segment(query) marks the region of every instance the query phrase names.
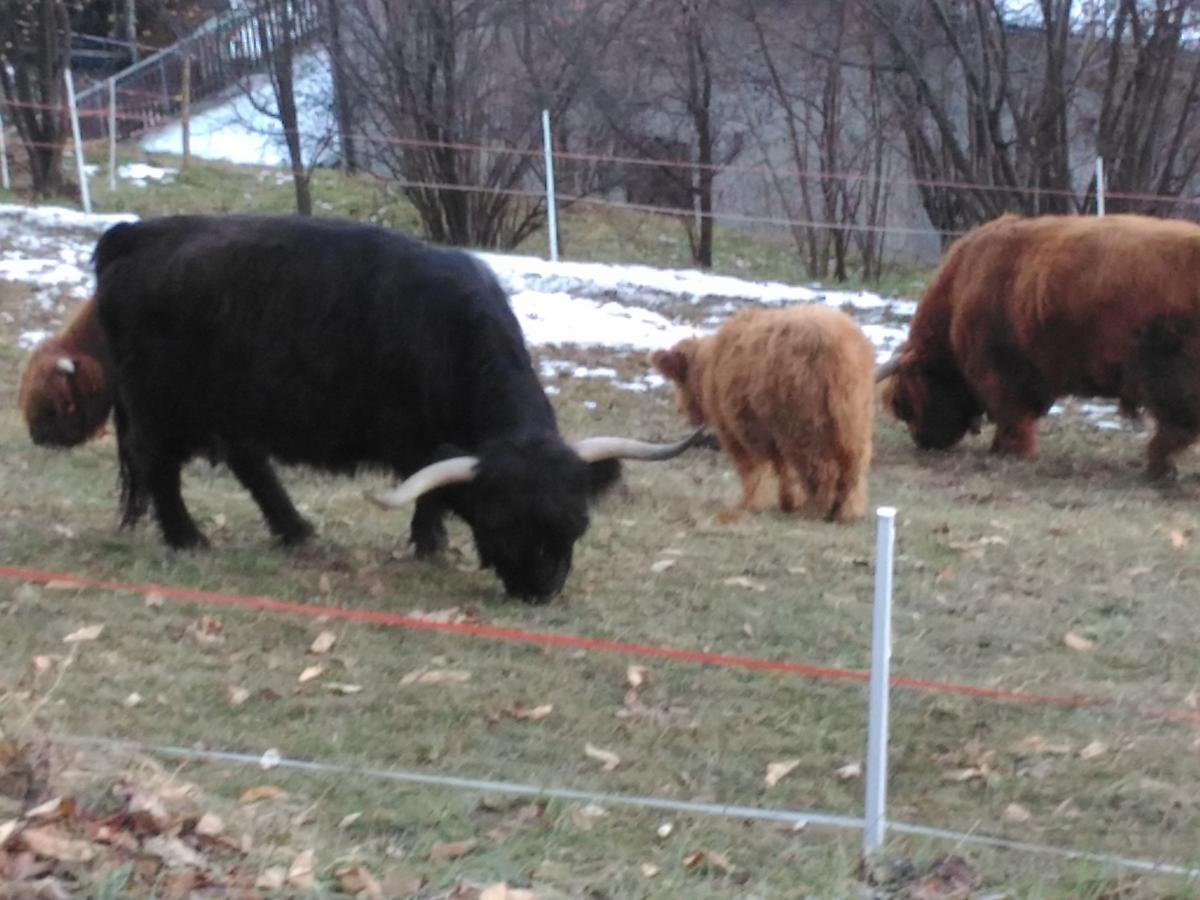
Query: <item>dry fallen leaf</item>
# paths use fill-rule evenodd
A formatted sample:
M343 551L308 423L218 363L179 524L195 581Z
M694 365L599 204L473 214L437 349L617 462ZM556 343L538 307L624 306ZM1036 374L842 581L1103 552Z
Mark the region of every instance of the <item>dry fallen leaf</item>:
M660 872L660 867L651 863L642 863L640 866L640 871L643 877L648 878L655 878Z
M781 780L797 768L801 763L801 759L798 758L769 763L766 770L765 783L768 788L773 787Z
M661 823L656 830L656 834L659 839L664 840L670 836L673 831L673 824L669 822Z
M280 751L275 748L268 748L262 755L259 761L260 769L269 770L278 766L282 759Z
M227 691L227 698L230 705L236 707L245 703L250 698L250 691L242 687L230 687Z
M69 810L73 804L65 803L62 797L56 797L26 811L23 815L25 819L54 819L61 818L67 815Z
M148 592L144 598L144 605L150 608L161 608L166 600L163 595L156 592Z
M1060 740L1049 740L1040 735L1034 734L1023 739L1015 746L1016 752L1026 752L1041 753L1051 755L1069 755L1073 749L1070 741Z
M332 682L325 685L326 689L333 693L341 695L351 695L359 693L364 690L363 686L355 684L336 682Z
M968 767L964 768L954 769L943 772L943 780L959 783L963 783L978 780L982 780L986 778L986 773L983 768L975 767Z
M1106 744L1098 740L1094 740L1079 751L1079 757L1084 760L1091 760L1104 754L1107 750Z
M1002 814L1002 820L1007 823L1012 824L1024 824L1032 819L1032 815L1026 807L1014 802L1007 805Z
M535 900L535 895L533 891L525 889L513 888L502 882L487 886L478 895L478 900Z
M683 863L685 869L692 869L698 866L705 859L705 855L704 851L697 851L690 854L684 858Z
M619 766L621 761L619 756L615 753L595 746L589 743L585 744L585 753L588 757L601 762L603 771L610 772Z
M737 587L762 592L766 590L766 586L745 576L734 576L724 579L722 583L728 586Z
M367 900L383 900L384 894L380 885L376 880L366 869L359 865L339 867L334 874L339 890L343 893L353 896L367 898Z
M848 780L861 777L863 773L863 767L861 763L850 763L838 768L835 773L839 780Z
M310 652L318 655L328 653L336 643L337 637L333 631L324 630L319 633L310 646Z
M626 679L629 686L635 689L641 688L648 682L649 674L648 667L634 664L627 667Z
M35 672L42 673L53 667L55 658L47 655L35 655L32 660L32 665Z
M203 869L207 862L205 857L179 839L165 835L158 835L145 841L142 848L144 852L157 857L169 868L190 868Z
M255 887L260 890L269 891L276 891L280 890L284 887L287 876L287 872L282 866L275 866L265 870L260 874L255 883Z
M360 811L345 816L340 820L337 826L339 830L343 830L351 826L351 825L362 817L363 813Z
M193 640L202 645L216 645L224 642L223 625L219 619L208 615L204 615L188 625L185 631Z
M214 837L218 836L224 832L225 828L223 820L217 815L210 813L204 813L196 823L194 827L194 832L199 835L207 837Z
M63 640L64 643L75 643L95 640L100 636L103 631L105 626L101 624L82 627L67 635Z
M289 886L302 890L312 890L315 886L315 854L313 850L309 849L298 854L287 871L286 882Z
M540 705L535 707L526 707L520 704L513 704L515 705L507 712L515 718L528 721L540 721L548 717L552 713L554 706L551 704Z
M285 793L279 787L271 785L263 785L250 788L243 792L239 799L239 803L246 805L265 800L275 799L282 796Z
M1174 549L1181 550L1186 549L1190 543L1191 529L1172 529L1169 534L1170 543Z
M319 665L311 666L304 669L298 678L298 682L302 684L320 677L325 671L324 667Z
M0 822L0 849L3 849L14 836L19 832L21 825L18 820L14 819Z
M437 843L431 849L428 857L430 861L446 861L459 859L473 852L477 845L477 841L471 840L457 842Z
M570 813L570 817L574 825L581 831L590 831L598 820L608 815L607 810L595 804L587 804L586 806L573 808Z
M133 692L128 695L122 703L123 706L127 708L133 708L139 705L143 702L142 696L136 692Z
M1064 635L1063 642L1069 648L1077 651L1084 652L1094 649L1096 645L1095 641L1079 635L1073 632L1069 632Z
M429 612L419 609L414 609L408 614L409 618L421 621L440 624L459 624L474 620L474 616L462 611L455 606Z
M409 673L402 677L400 682L401 686L418 684L423 685L458 684L464 683L470 680L471 675L470 671L456 670L419 669Z
M21 833L20 838L28 850L38 856L63 862L89 862L95 857L95 851L90 843L72 838L55 826L49 825L43 827L28 829Z

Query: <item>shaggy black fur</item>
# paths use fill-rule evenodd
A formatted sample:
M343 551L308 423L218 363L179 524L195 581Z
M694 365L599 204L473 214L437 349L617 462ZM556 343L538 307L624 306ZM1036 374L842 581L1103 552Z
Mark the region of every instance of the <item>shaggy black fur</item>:
M394 232L363 224L287 217L183 217L117 225L102 235L95 252L100 320L112 352L125 524L134 524L152 503L165 539L174 548L205 543L180 494L180 467L195 455L225 462L254 497L274 535L291 544L312 534L271 469L270 458L346 474L373 467L405 476L441 458L472 453L481 458L477 480L421 497L412 520L412 541L422 556L445 546L444 515L451 510L470 524L482 563L495 569L510 594L539 602L559 592L570 569L573 544L588 528L587 501L619 477L619 463L585 464L563 441L504 293L489 269L467 253L432 247Z

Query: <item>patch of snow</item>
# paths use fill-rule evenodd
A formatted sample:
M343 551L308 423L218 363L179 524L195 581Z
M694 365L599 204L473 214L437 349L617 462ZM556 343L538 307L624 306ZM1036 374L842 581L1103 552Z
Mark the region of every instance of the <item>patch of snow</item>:
M132 163L119 166L116 171L119 179L131 181L138 186L145 187L149 182L168 183L174 180L178 173L178 169L154 166L142 163Z
M276 167L291 165L281 125L273 113L277 108L269 75L262 73L250 77L246 90L238 86L192 116L190 124L190 151L197 158L222 160L242 164ZM332 110L332 84L328 57L324 50L298 57L295 61L295 86L301 147L306 164L336 158L336 120ZM145 151L179 155L182 151L182 129L178 122L148 132L140 144Z
M29 330L21 333L18 338L18 346L26 350L31 349L40 343L51 335L51 331L41 330Z
M512 305L529 344L567 344L589 346L603 346L621 349L658 349L667 347L697 332L692 327L679 325L654 312L613 302L603 303L562 292L525 290L512 296Z

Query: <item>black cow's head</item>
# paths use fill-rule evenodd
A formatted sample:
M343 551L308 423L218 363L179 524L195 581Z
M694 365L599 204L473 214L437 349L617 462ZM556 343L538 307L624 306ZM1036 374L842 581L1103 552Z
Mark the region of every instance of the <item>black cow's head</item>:
M923 449L947 449L957 444L967 432L979 433L984 410L960 373L947 369L934 369L913 356L903 352L876 370L876 381L888 379L883 395L883 402L897 418L905 422L915 442Z
M481 564L496 571L509 595L533 602L546 602L561 590L571 567L574 544L588 528L588 502L618 479L620 459L663 460L679 455L700 437L699 431L679 443L660 445L620 438L590 438L568 446L556 433L498 439L483 445L478 456L462 456L438 462L414 474L389 493L367 495L374 502L385 507L400 507L435 489L459 484L459 497L454 506L471 527Z

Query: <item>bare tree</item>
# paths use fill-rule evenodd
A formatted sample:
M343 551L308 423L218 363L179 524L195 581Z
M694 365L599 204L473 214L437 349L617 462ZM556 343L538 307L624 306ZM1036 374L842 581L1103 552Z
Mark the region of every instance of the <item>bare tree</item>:
M59 0L1 0L0 5L0 89L9 106L6 117L15 123L29 162L33 194L40 196L54 196L63 190L62 159L67 130L63 74L68 65L71 34L70 13L73 5Z
M342 17L340 9L340 0L327 0L325 8L325 43L330 60L342 166L347 173L354 173L359 169L354 135L354 119L349 81L347 70L345 43L342 33Z
M878 276L882 259L881 230L888 194L882 175L889 152L886 137L888 123L877 80L869 62L869 41L864 48L847 4L822 0L806 3L801 24L792 7L784 14L775 3L745 0L740 8L753 36L755 53L748 55L750 84L760 85L771 113L755 130L779 201L789 218L799 221L790 230L810 277L847 279L854 252L866 278Z
M297 64L304 39L319 32L322 11L316 0L254 0L253 13L259 55L265 63L270 87L270 98L256 89L254 76L247 76L242 85L245 97L258 114L278 121L287 148L298 213L310 216L312 212L311 179L313 168L327 151L333 139L333 129L323 129L318 133L305 133L301 127L299 112L301 105L329 104L329 97L297 97Z
M880 75L896 102L913 173L921 182L922 201L934 226L949 234L1008 210L1033 213L1087 210L1092 198L1086 177L1094 153L1110 161L1111 185L1127 191L1177 194L1195 174L1198 150L1194 126L1200 75L1200 53L1187 42L1196 22L1196 0L1115 0L1115 4L1076 4L1071 0L1040 0L1035 4L1006 0L973 0L952 4L947 0L856 0L876 36Z
M625 49L624 65L615 78L607 79L597 97L599 106L612 128L630 152L647 159L671 159L648 170L667 187L659 192L669 203L685 197L691 213L683 216L694 262L706 268L712 267L714 246L714 188L720 168L733 162L743 150L744 135L727 105L720 104L721 85L729 80L731 55L720 52L722 31L734 23L725 0L673 0L667 3L646 5L633 28L633 38ZM683 158L666 151L678 147Z
M541 109L549 109L557 120L567 120L586 83L589 69L597 65L619 30L631 0L580 0L567 4L551 0L357 0L343 5L343 35L347 41L346 62L354 92L361 102L356 110L361 137L358 150L363 164L394 177L417 210L428 238L444 243L513 247L543 224L546 210L541 192Z

